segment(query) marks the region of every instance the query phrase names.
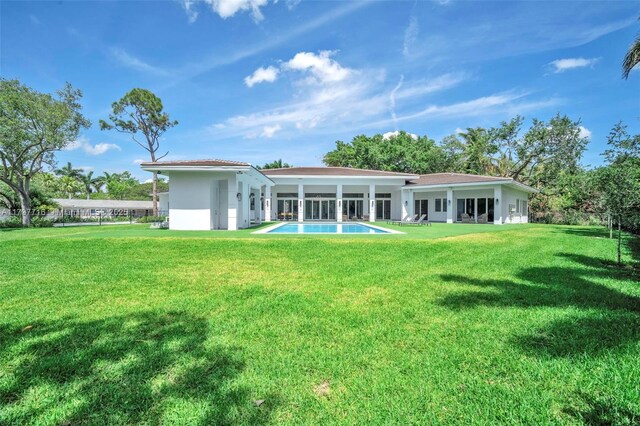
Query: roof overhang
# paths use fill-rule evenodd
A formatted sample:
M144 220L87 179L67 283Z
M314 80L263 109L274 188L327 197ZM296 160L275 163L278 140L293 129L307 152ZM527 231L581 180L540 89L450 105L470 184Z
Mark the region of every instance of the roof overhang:
M171 172L226 172L247 174L266 185L274 185L273 181L253 166L249 165L245 166L199 166L177 165L164 165L160 164L154 165L143 165L141 167L144 171L157 172L170 175Z
M530 193L538 193L539 191L529 186L510 179L506 179L502 180L498 180L482 182L467 182L459 183L437 184L419 185L421 184L411 184L403 186L403 189L417 190L432 189L462 188L469 189L476 187L483 187L501 185L509 186Z
M349 176L341 175L271 175L270 178L283 179L388 179L409 180L416 179L419 177L416 175L397 176L391 175L347 175Z

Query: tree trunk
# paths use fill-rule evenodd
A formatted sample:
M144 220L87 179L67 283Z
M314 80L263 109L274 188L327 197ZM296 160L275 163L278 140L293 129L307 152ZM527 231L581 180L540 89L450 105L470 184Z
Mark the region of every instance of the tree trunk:
M618 223L618 235L617 254L617 262L620 267L621 263L621 221L619 218Z
M153 206L152 204L153 211L153 215L157 217L158 215L159 217L158 210L158 182L157 171L153 171L153 188L152 192Z
M613 237L613 226L612 221L611 214L609 214L608 219L609 237L611 240Z
M26 227L31 226L31 201L28 192L18 191L18 196L20 200L21 213L22 219L22 225Z

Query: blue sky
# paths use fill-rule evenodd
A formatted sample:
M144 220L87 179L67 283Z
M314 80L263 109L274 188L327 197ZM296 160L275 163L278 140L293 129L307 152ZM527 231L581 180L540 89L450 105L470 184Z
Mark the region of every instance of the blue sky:
M98 130L98 120L108 116L110 104L135 86L150 89L162 98L167 111L181 123L161 140L171 159L220 158L260 164L279 158L296 165L320 165L323 154L334 147L335 140L349 140L356 135L402 130L439 139L461 128L494 125L517 114L547 120L558 111L581 121L591 141L583 163L597 166L611 126L622 119L634 133L640 133L640 72L634 71L628 81L621 79L620 64L626 50L640 30L638 2L575 1L537 2L377 1L373 2L234 0L146 1L1 2L0 64L2 77L15 78L40 91L52 92L68 81L84 91L84 112L94 123L70 149L57 155L60 163L70 161L77 166L92 168L97 172L130 170L141 179L149 177L135 165L147 154L124 135Z

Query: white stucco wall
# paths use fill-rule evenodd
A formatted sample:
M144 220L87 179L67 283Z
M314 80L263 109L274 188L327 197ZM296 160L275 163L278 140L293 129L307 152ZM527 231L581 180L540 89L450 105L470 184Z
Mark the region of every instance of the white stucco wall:
M503 204L502 202L503 222L506 223L528 223L529 194L523 191L511 188L503 187L502 192ZM523 200L527 201L526 206L526 211L517 212L517 200ZM513 210L509 207L513 206Z
M181 230L207 230L211 229L211 210L212 178L206 174L194 172L172 172L170 178L169 205L170 229Z
M163 214L168 214L169 208L169 194L170 193L167 192L163 193L159 193L158 196L158 208L160 212L161 216Z

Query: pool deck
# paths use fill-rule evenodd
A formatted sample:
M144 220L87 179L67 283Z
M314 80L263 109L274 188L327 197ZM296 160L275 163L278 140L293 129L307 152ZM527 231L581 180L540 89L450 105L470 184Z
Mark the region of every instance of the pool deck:
M334 235L377 235L400 234L406 234L403 232L383 227L369 223L357 222L323 222L319 221L309 222L292 222L280 222L272 226L252 232L252 234L267 234L276 229L286 225L356 225L360 225L366 227L375 229L384 232L376 233L360 233L356 232L350 233L326 232L313 232L303 233L291 232L273 233L274 236L278 234L283 235Z

